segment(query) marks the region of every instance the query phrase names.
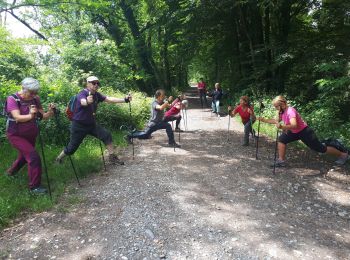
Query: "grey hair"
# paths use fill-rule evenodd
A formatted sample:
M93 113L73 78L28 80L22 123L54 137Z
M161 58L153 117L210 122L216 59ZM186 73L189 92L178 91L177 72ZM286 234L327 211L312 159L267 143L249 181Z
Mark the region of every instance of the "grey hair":
M35 79L30 77L25 78L21 83L22 87L23 90L28 91L38 91L40 89L40 85L38 81L38 80Z

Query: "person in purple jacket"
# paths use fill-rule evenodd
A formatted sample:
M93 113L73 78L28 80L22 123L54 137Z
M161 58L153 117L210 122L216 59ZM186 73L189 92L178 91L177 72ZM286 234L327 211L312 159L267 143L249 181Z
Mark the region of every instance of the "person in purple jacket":
M40 88L39 82L33 78L26 78L21 82L22 90L8 97L6 101L6 111L8 115L6 125L6 135L11 145L18 150L18 157L12 165L5 173L9 176L13 176L26 164L28 165L29 187L31 191L36 194L43 194L47 192L46 188L41 186L41 175L42 173L41 160L39 155L35 148L36 139L39 133L38 125L36 121L38 118L43 119L49 119L54 113L54 105L50 103L48 112L44 112L38 95L37 95Z
M127 103L131 101L131 97L130 95L123 98L118 98L105 96L97 91L100 85L99 79L95 76L89 76L86 80L86 88L79 92L77 96L76 108L74 113L70 130L70 140L68 144L56 159L56 163L61 164L65 156L74 154L86 136L91 135L102 141L107 146L109 161L115 164L124 165L124 162L119 159L115 153L111 133L101 126L96 123L95 114L97 109L98 103L102 102L113 103Z

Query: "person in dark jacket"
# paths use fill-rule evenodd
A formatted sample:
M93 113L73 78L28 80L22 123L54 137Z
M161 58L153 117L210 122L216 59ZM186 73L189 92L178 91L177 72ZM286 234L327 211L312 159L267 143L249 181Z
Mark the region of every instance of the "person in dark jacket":
M223 94L222 90L219 83L215 83L215 89L212 93L208 93L210 94L208 95L212 97L212 113L216 113L219 118L220 116L220 102L222 98Z

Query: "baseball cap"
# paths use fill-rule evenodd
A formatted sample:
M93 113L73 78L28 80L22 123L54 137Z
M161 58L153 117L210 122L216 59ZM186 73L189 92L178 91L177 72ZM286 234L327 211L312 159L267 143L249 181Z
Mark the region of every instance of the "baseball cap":
M99 79L95 76L90 76L85 80L88 82L99 81Z

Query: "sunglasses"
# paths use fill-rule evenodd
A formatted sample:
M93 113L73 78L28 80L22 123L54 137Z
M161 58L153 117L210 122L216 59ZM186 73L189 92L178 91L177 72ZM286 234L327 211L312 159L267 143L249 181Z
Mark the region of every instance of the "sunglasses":
M90 82L91 84L99 86L101 84L97 81L92 81L94 82Z

